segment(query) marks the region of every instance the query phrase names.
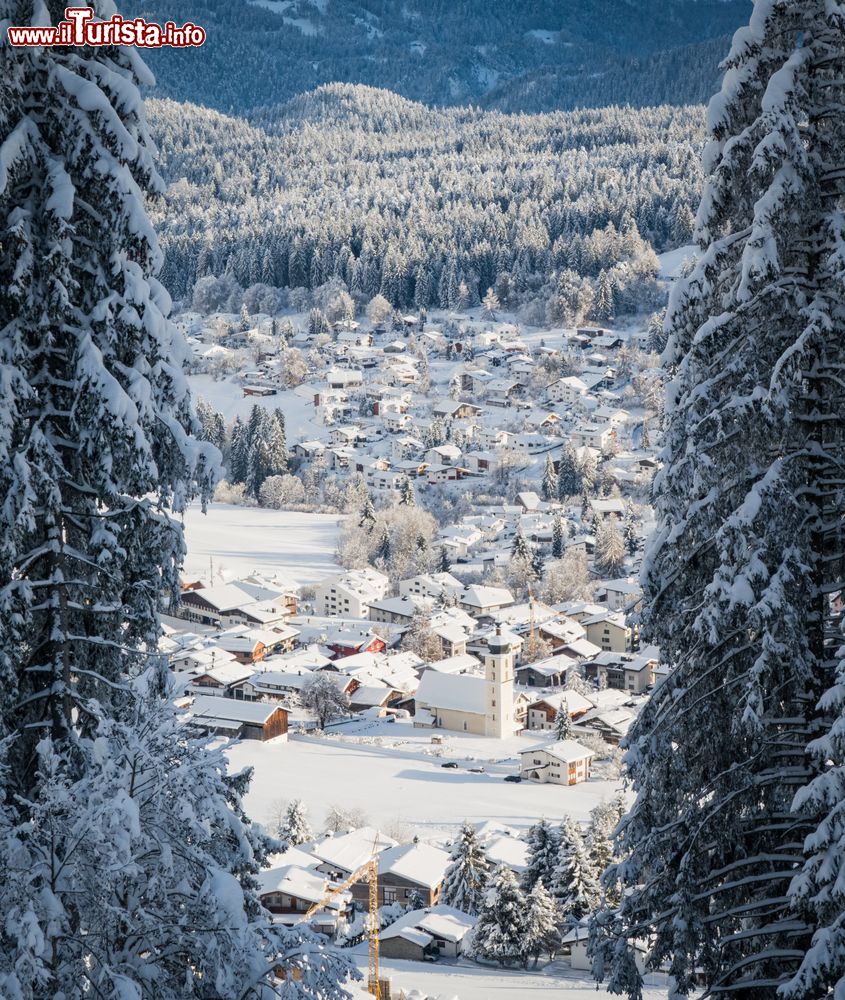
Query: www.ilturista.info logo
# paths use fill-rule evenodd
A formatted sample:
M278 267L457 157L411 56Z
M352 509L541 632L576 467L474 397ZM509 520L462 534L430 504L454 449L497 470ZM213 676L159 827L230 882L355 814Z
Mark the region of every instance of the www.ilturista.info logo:
M95 19L92 7L67 7L65 11L65 19L55 26L9 26L7 32L9 43L14 47L99 46L131 45L141 47L172 47L181 48L202 46L206 39L206 34L203 28L188 21L180 27L171 21L161 24L146 21L142 18L126 19L117 14L106 20Z

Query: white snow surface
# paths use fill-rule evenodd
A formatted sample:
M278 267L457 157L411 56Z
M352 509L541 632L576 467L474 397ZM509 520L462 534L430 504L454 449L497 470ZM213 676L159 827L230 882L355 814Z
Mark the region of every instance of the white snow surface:
M380 967L382 975L391 979L393 996L398 996L400 991L419 990L423 996L441 997L447 1000L526 1000L607 1000L612 995L597 989L587 973L570 970L567 962L557 961L537 970L518 970L484 966L465 960L456 964L401 961L381 958ZM659 974L646 975L644 1000L659 1000L666 997L665 977ZM359 966L366 972L366 956L363 949L356 949Z
M679 276L684 261L690 259L698 253L698 247L693 244L683 246L671 251L669 251L657 256L660 263L659 277L666 279L673 279Z
M464 819L477 824L495 817L496 823L523 831L542 817L558 822L565 814L584 823L593 807L612 798L619 788L618 782L593 779L570 787L524 781L518 784L506 783L503 776L518 773L517 753L532 743L518 736L503 740L439 731L445 742L442 748L431 746L431 730L415 729L407 720L394 723L375 722L369 731L380 736L382 743L290 735L289 741L242 741L226 749L234 770L252 766L255 775L246 798L247 813L255 820L266 823L277 813L280 801L303 799L315 828L319 828L331 806L363 809L370 825L388 828L400 819L424 840L451 837ZM459 762L459 769L443 769L440 764L449 759ZM484 766L484 773L470 773L470 767ZM444 752L442 757L431 754L434 749Z
M188 508L184 517L187 552L183 574L187 578L208 577L212 560L216 582L254 573L277 577L293 586L314 583L340 572L335 557L340 518L336 516L211 503L205 515L197 505Z

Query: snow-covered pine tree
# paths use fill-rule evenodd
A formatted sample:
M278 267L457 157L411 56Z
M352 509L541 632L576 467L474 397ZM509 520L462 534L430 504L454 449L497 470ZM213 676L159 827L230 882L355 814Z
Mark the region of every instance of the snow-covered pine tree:
M307 809L301 799L291 801L279 826L277 838L283 845L285 850L289 847L298 845L312 840L314 836L307 817Z
M564 536L562 518L559 510L554 513L552 532L552 544L551 553L553 558L559 559L563 556L564 550Z
M626 810L625 802L620 793L617 797L607 802L600 803L591 810L589 822L584 839L591 861L600 880L608 869L613 859L613 834ZM614 904L618 904L618 893L615 884L606 878L604 888L608 901Z
M359 527L364 528L368 534L372 532L376 524L376 512L372 496L368 491L362 507L359 522Z
M546 455L542 478L541 487L543 498L548 501L557 499L558 495L558 478L550 453Z
M500 966L527 965L529 943L527 934L528 928L528 912L525 898L519 887L516 877L512 869L505 865L500 865L493 873L488 884L473 932L472 945L474 954L478 957L497 962Z
M531 554L530 567L530 576L533 581L542 579L545 569L545 559L541 549L537 546L533 550Z
M542 881L537 881L527 895L528 909L525 937L527 954L533 958L535 967L541 954L549 954L550 960L554 958L561 941L559 926L559 915L555 901Z
M636 514L632 503L628 501L625 508L625 515L623 525L623 535L625 547L629 556L633 556L637 553L640 543L640 538L637 523Z
M655 313L650 316L646 327L647 341L647 348L651 353L661 354L666 345L665 318L665 312L661 311Z
M406 506L411 507L416 506L416 496L413 484L408 476L404 476L400 484L398 502L399 506Z
M695 230L701 254L671 292L664 359L673 374L665 404L663 468L654 481L658 524L644 567L644 637L660 645L662 660L672 669L632 728L627 760L637 799L621 828L617 874L625 889L619 911L594 922L595 972L633 998L641 991L625 941L650 937L650 964L668 964L680 996L694 989L699 972L718 995L757 1000L782 992L794 1000L834 996L843 989L842 804L841 689L834 682L838 626L829 596L843 587L843 305L845 301L842 204L843 96L842 54L845 40L842 3L819 0L757 0L749 25L735 34L721 92L709 105L710 138L705 155L706 184Z
M521 883L523 891L527 893L531 891L538 881L549 887L553 873L559 859L559 848L558 831L548 823L544 817L530 827L526 839L528 846L528 859Z
M273 417L275 424L272 439L272 451L275 470L274 474L281 474L287 470L289 465L289 455L286 436L286 422L284 414L281 408L277 407L273 409Z
M482 301L483 313L486 319L495 320L498 311L500 307L499 299L494 289L491 286L487 291Z
M511 556L513 560L520 560L530 564L532 553L531 548L522 530L521 525L517 525L511 549Z
M567 442L562 450L558 470L558 496L561 501L577 495L583 491L583 478L576 454L571 444Z
M561 704L556 713L555 722L553 731L555 740L560 741L572 739L575 737L575 732L573 722L565 702Z
M626 553L625 544L615 516L607 518L599 517L595 535L595 560L596 572L605 577L616 577L623 571Z
M0 219L4 234L0 268L3 386L0 396L0 684L0 734L20 733L10 750L15 778L24 792L35 776L35 744L44 736L65 741L74 730L92 731L102 706L123 700L122 680L143 663L142 647L155 648L158 640L158 609L163 594L176 595L183 542L179 525L166 514L183 508L200 479L208 486L207 466L215 450L189 439L198 430L182 368L184 343L166 319L170 298L154 278L162 258L144 211L144 191L159 190L135 82L144 71L128 51L21 49L3 49L4 106L0 182ZM27 4L14 9L26 20Z
M608 321L613 318L615 308L613 280L606 270L602 269L596 281L595 294L592 306L592 313L597 321Z
M256 874L274 844L242 814L241 801L249 775L228 775L226 757L176 719L172 707L152 682L153 669L133 684L134 704L121 721L103 717L89 736L70 742L45 738L37 749L35 783L30 791L25 818L9 800L0 804L0 995L31 1000L53 995L131 997L143 1000L234 997L268 1000L279 995L272 981L275 968L284 969L290 1000L344 1000L350 995L341 984L354 973L352 963L327 947L324 939L308 930L275 925L258 900ZM11 780L5 765L8 743L3 746L4 779Z
M258 405L254 405L246 428L247 440L246 476L245 480L248 492L257 499L262 484L268 477L283 475L288 469L288 455L286 443L284 417L282 412L278 409L273 413Z
M598 872L588 851L580 827L568 817L561 825L559 839L559 859L552 876L550 891L557 902L560 915L565 928L570 928L592 913L600 903L601 895Z
M458 838L452 850L450 863L445 873L441 891L441 901L470 915L477 914L482 903L490 871L490 863L478 838L476 830L468 821L464 821Z
M248 436L246 425L236 416L231 430L228 469L228 476L232 483L245 483L248 471Z

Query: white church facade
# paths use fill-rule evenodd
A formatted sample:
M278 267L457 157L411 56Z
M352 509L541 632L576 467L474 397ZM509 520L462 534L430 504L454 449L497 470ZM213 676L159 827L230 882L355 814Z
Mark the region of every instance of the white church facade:
M511 736L521 726L515 721L514 698L514 649L519 640L506 629L499 628L489 638L484 660L484 675L466 674L442 674L428 669L423 673L415 698L414 726L433 727L501 739Z

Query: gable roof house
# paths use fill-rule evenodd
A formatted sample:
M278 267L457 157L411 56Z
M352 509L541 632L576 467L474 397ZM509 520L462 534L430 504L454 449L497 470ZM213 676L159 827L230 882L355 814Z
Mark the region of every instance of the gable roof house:
M409 898L415 893L421 894L427 906L437 904L443 878L450 861L450 855L445 851L425 843L413 843L389 847L378 854L378 881L379 905L390 905L397 902L407 905ZM352 888L353 897L362 903L368 902L369 890L368 883L355 883Z
M594 708L593 703L586 697L572 690L566 690L560 692L544 695L528 705L526 723L526 729L544 731L551 730L555 727L558 713L565 710L573 720L583 717Z
M323 581L315 587L315 606L323 615L364 619L368 616L370 602L379 600L386 595L389 584L388 576L368 568L350 571L344 575Z
M522 777L535 782L571 785L588 780L590 775L590 763L595 754L590 750L573 740L565 740L554 743L539 746L520 751L520 773Z
M259 897L262 903L274 916L274 923L293 924L299 922L312 905L321 901L330 887L326 875L294 865L285 865L280 867L262 870L257 875ZM320 933L331 934L335 931L339 920L347 918L351 913L352 893L347 890L335 896L309 920L309 926Z
M235 738L265 741L280 736L286 736L288 728L288 712L279 705L271 705L225 698L197 696L189 710L186 723L207 732L220 734Z

